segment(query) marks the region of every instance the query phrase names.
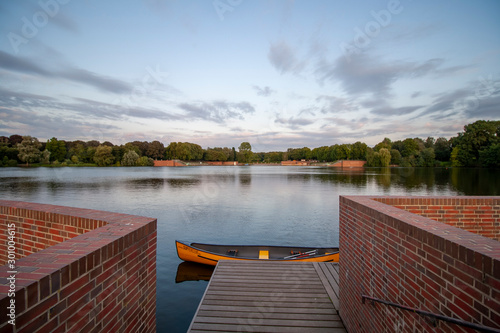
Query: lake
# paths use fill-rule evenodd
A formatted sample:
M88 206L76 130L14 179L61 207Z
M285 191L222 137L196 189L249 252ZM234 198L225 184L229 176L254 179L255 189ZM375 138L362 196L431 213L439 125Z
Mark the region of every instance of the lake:
M338 246L339 237L338 214L339 195L500 195L500 170L441 168L437 169L415 168L388 168L342 169L318 167L246 166L208 167L150 168L0 168L0 199L52 204L111 211L158 218L157 285L157 332L186 332L206 286L206 281L176 281L177 271L181 262L177 257L174 239L210 243L320 246ZM202 269L197 271L203 278L210 274Z

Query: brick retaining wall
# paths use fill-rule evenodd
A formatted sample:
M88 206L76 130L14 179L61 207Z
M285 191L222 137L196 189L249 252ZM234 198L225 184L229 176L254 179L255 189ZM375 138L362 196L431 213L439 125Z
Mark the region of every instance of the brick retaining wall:
M460 217L471 215L481 216L485 212L494 211L484 219L493 219L493 225L499 226L498 208L500 197L455 197L433 198L349 196L340 198L340 313L348 332L471 332L458 326L441 322L435 328L423 318L413 313L379 304L361 303L362 294L430 312L500 329L500 242L413 213L419 212L437 219L451 221L456 225L460 225Z
M495 240L500 241L500 200L496 200L491 198L478 198L456 197L452 198L440 197L428 197L414 198L411 200L406 200L399 198L387 197L375 199L376 200L410 212L416 214L466 230Z
M342 160L328 166L334 167L347 168L362 168L367 163L366 161L356 160Z
M181 167L186 166L185 163L182 162L177 160L155 160L154 162L154 166L157 167Z
M3 314L0 320L0 332L64 332L68 331L103 332L156 332L156 219L108 212L66 207L0 200L1 243L0 247L4 264L7 250L6 225L15 224L16 238L15 297L9 297L10 285L8 278L13 270L6 265L0 267L0 306L2 315L14 298L15 302L15 327L8 323L9 317Z

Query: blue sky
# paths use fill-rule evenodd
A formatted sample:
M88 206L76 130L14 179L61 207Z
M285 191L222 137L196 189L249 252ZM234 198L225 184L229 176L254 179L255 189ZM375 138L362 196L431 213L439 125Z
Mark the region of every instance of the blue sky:
M134 1L60 0L0 2L0 135L33 135L44 141L54 136L66 140L106 140L118 144L136 140L158 140L166 144L173 141L188 141L207 147L221 146L238 147L242 141L251 142L254 151L286 150L291 147L313 147L361 141L373 146L385 137L397 140L412 137L451 137L462 131L464 125L479 119L500 120L500 1L418 1L412 0L364 1L310 0L295 1L249 0L138 0Z

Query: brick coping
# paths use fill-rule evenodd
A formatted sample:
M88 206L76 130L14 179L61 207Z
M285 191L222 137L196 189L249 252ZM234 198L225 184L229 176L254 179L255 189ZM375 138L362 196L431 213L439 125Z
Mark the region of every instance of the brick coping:
M94 224L97 222L104 225L95 229L29 255L16 261L16 292L40 281L46 280L50 277L52 291L63 287L120 252L140 236L142 237L156 231L156 219L146 217L96 210L53 205L14 201L0 200L0 215L12 215L22 218L31 219L42 218L63 223L76 219ZM5 265L0 267L0 302L7 297L8 285L7 277L11 275L9 267Z
M452 256L457 253L459 258L468 264L473 266L476 253L492 258L496 263L494 269L496 277L500 276L500 242L494 240L420 215L415 214L393 206L406 204L417 205L429 200L437 200L444 205L461 205L466 203L481 205L500 205L500 196L463 196L459 197L439 196L340 196L340 202L354 202L359 204L359 210L369 216L374 216L392 226L409 235L416 235L420 233L419 238L429 245L434 246L441 251Z

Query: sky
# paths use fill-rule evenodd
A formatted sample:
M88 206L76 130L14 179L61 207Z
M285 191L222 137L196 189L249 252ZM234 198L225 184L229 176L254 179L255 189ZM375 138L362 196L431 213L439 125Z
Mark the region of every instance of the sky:
M500 1L402 0L370 1L310 0L109 0L0 1L0 136L30 135L44 141L53 137L63 140L97 140L121 144L132 141L191 142L204 147L237 147L244 141L250 142L254 151L283 151L289 148L316 147L360 141L372 146L387 137L394 141L412 137L453 137L474 120L500 120Z

